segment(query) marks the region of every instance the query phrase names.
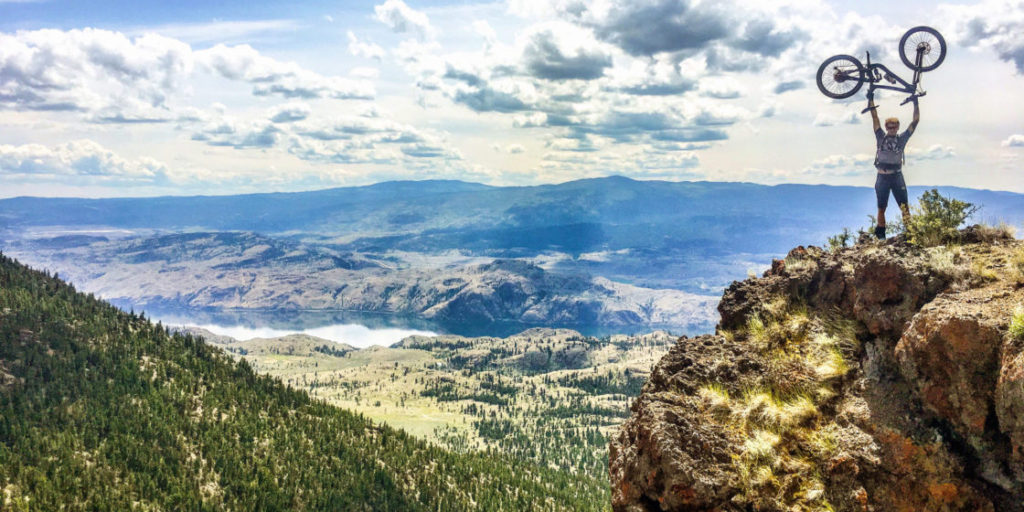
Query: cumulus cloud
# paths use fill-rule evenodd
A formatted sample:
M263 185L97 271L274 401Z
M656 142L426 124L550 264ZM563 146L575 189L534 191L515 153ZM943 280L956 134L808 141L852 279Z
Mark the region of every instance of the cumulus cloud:
M260 96L278 94L287 98L371 99L374 95L373 87L369 83L337 77L327 77L305 69L294 63L284 62L262 55L249 45L226 46L219 44L209 49L195 52L196 61L205 68L227 79L243 81L254 84L253 94Z
M56 177L67 176L126 181L152 181L166 177L168 170L164 164L151 158L127 159L91 140L82 139L51 147L37 144L30 144L18 146L8 145L0 145L0 175L20 175L26 177Z
M906 155L908 160L936 160L952 158L957 156L953 148L939 144L935 144L925 149L920 149L913 147L907 148Z
M734 99L743 96L743 87L736 79L729 77L709 77L700 80L698 87L698 91L702 96L720 99Z
M506 152L510 154L517 154L524 153L526 150L522 145L518 144L511 144L506 147Z
M743 28L729 44L734 47L749 52L764 56L777 57L783 52L793 46L799 39L808 37L806 33L796 28L780 30L771 19L764 17L746 22Z
M1001 146L1006 147L1024 147L1024 135L1020 134L1014 134L1009 136L1006 140L1002 141Z
M513 119L513 126L521 128L532 127L539 127L547 125L547 115L542 112L532 112L527 114L522 114L516 115Z
M685 75L677 64L668 59L652 59L645 63L635 62L632 66L611 70L611 79L607 89L613 91L640 96L661 96L680 95L695 88L698 80L692 76Z
M238 149L247 148L269 148L275 146L280 139L283 132L281 128L267 120L261 120L245 122L225 117L207 123L192 135L192 140L204 142L213 146L226 146Z
M497 44L498 38L497 33L489 23L485 20L475 20L472 24L474 31L484 39L485 47L487 50L493 47Z
M310 115L311 109L308 104L299 102L292 102L276 106L269 111L269 119L275 123L282 123L298 121L305 119Z
M401 0L387 0L386 2L374 7L377 20L384 24L397 33L411 33L424 40L432 35L433 30L427 16L422 12L412 9Z
M831 155L822 159L815 161L808 167L801 172L806 175L823 176L850 176L862 174L869 172L874 172L874 155L862 154L852 155Z
M360 41L352 31L348 31L347 36L349 41L348 50L352 55L371 59L378 61L382 60L386 54L385 50L377 44Z
M806 87L806 83L801 80L796 80L792 81L785 81L777 83L773 88L773 92L776 94L780 94L791 91L801 89Z
M587 32L569 24L560 23L536 28L528 37L528 41L523 52L523 61L528 72L539 78L551 80L577 79L590 80L601 77L605 69L612 65L612 55L600 46Z
M819 113L815 118L813 122L813 126L826 127L842 124L861 124L861 117L858 111L849 111L837 115L835 114L831 114Z
M972 6L941 6L948 18L956 20L956 33L959 42L966 46L988 47L994 50L1001 59L1013 63L1019 74L1024 74L1024 3L1020 0L988 0Z
M83 112L87 120L104 123L148 123L181 120L182 116L175 111L184 109L175 102L183 98L196 69L207 70L226 79L252 83L255 95L277 94L289 98L370 99L374 94L372 85L365 81L323 76L292 63L284 62L263 55L248 45L231 46L219 45L195 52L187 43L151 33L132 38L118 32L94 29L64 31L47 29L10 34L0 33L0 109Z
M11 34L0 33L0 108L23 110L60 110L83 111L122 107L128 102L154 109L166 109L168 97L181 86L183 80L192 70L191 48L185 43L158 35L148 34L132 40L120 33L94 29L64 31L47 29L35 31L24 31Z
M618 46L633 56L649 56L659 53L704 48L708 43L727 37L730 33L729 18L725 9L717 2L691 2L687 0L620 0L595 5L573 4L567 14L579 20L582 24L592 27L599 38Z

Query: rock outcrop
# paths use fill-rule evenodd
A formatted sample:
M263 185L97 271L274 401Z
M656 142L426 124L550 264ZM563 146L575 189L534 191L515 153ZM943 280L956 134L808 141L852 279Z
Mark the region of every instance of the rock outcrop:
M610 471L614 510L635 512L657 510L1024 511L1024 325L1011 328L1015 312L1024 324L1024 243L972 229L963 231L965 246L922 249L896 239L883 243L867 242L831 253L814 247L793 249L785 260L776 260L763 277L734 283L726 290L719 307L721 318L716 334L682 339L658 364L610 447Z

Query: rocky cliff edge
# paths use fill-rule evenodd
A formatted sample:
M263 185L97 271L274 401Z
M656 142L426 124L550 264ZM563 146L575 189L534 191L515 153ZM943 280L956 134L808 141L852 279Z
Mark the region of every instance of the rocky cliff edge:
M715 334L681 339L658 364L610 447L610 472L614 510L631 512L655 510L1024 511L1024 280L1024 243L996 230L974 227L961 231L961 245L920 248L897 239L826 252L815 247L797 247L762 276L731 284L718 307L722 317Z

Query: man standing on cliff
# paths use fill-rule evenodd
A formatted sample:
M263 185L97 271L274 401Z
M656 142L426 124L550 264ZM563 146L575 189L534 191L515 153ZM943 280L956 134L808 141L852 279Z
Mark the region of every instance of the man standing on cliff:
M877 171L875 187L878 211L875 235L880 239L884 239L886 226L885 212L887 207L890 191L894 197L902 213L904 225L909 218L908 196L902 170L904 159L904 150L909 139L914 132L919 122L919 107L916 95L912 100L914 105L913 120L903 133L898 133L900 122L898 118L892 117L885 120L885 131L882 130L874 101L874 92L870 90L867 94L873 122L873 128L876 138L876 155L875 164Z

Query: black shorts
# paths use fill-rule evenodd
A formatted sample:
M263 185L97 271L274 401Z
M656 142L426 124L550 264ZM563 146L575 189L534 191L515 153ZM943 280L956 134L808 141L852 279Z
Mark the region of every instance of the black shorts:
M908 203L908 194L902 172L898 172L887 174L878 173L876 179L875 187L878 209L884 209L887 207L890 190L898 205L904 205Z

